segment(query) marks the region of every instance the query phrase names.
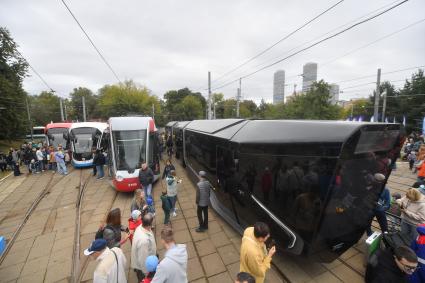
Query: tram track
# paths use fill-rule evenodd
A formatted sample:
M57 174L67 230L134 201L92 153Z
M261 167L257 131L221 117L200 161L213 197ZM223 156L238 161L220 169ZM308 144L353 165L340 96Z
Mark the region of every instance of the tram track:
M81 212L83 199L85 190L90 179L90 174L85 179L83 176L83 170L80 170L80 174L79 191L77 196L76 205L76 212L74 236L74 244L73 255L71 275L71 282L80 282L76 280L79 278L80 271L80 244Z
M35 199L27 210L22 221L18 224L17 228L12 235L6 246L5 250L4 251L0 257L0 265L2 264L9 252L18 236L19 236L26 223L30 217L37 207L39 203L43 200L45 196L49 194L52 188L56 186L60 181L69 175L65 175L59 178L53 182L54 178L57 174L58 173L52 173L48 181L44 188Z
M81 257L81 239L82 225L81 216L83 209L84 200L84 196L91 179L91 174L88 174L88 176L84 177L84 170L81 170L80 175L79 192L77 197L76 206L75 231L74 229L74 246L72 258L71 280L70 282L74 283L81 282L82 280L89 262L88 257ZM105 217L112 208L118 196L118 192L115 192L115 194L108 209L106 210Z

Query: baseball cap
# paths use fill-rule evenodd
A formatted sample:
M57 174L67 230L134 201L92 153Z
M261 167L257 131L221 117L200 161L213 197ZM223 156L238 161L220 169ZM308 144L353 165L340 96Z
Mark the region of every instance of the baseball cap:
M97 239L92 242L91 246L84 250L84 255L88 256L95 252L100 251L106 248L107 244L107 243L105 239Z
M157 257L155 255L151 255L146 258L145 265L147 272L152 272L156 271L157 266L159 261Z
M140 210L133 210L131 214L131 216L133 220L137 220L137 219L141 214Z
M204 177L207 175L205 171L199 171L199 176Z

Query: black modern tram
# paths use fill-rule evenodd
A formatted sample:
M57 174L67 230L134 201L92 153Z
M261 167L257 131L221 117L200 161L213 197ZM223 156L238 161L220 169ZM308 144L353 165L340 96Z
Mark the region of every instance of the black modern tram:
M402 127L398 124L321 121L267 120L222 119L224 120L197 120L181 125L183 159L193 180L197 182L197 172L203 170L207 172L207 177L214 187L211 197L212 207L227 221L242 233L244 228L258 221L263 221L269 224L278 247L282 251L300 255L309 255L322 262L330 262L338 257L360 239L373 217L373 211L384 184L378 182L374 177L376 173L382 173L388 178L404 138Z

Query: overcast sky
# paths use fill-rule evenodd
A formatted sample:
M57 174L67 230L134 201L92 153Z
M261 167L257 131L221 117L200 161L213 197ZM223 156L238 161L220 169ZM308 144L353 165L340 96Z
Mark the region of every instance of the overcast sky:
M118 75L121 80L130 79L146 86L161 98L167 90L188 87L193 90L203 90L207 84L207 72L212 71L213 88L251 72L268 62L273 62L299 49L294 48L316 39L342 25L349 23L374 11L401 1L387 0L346 0L323 16L241 69L218 81L213 80L274 43L338 1L334 0L270 0L266 1L242 0L222 0L208 1L190 0L158 1L66 0L69 6ZM392 80L396 86L403 86L402 80L409 77L414 70L385 74L391 71L425 65L425 20L401 32L345 56L349 52L425 18L425 0L411 0L397 8L371 21L313 48L243 80L242 85L243 98L258 102L263 98L267 101L272 102L273 74L278 69L286 70L286 94L293 92L295 83L300 91L302 67L306 62L318 62L318 78L333 83L376 74L377 68L382 68L382 80ZM8 28L24 56L59 95L66 97L74 87L83 86L96 91L103 85L117 83L114 76L101 60L60 0L0 0L0 25ZM347 88L339 99L345 99L366 96L375 88L373 84L350 88L357 85L375 82L375 76L359 80L340 83L341 89ZM23 86L31 94L36 94L47 88L33 72L25 81ZM215 92L223 92L226 98L234 97L238 86L234 83Z

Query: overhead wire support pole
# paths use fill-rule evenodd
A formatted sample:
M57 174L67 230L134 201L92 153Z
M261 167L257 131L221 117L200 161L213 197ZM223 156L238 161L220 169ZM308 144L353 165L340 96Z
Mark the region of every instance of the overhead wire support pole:
M379 110L380 89L380 82L381 74L381 70L382 69L378 68L377 75L376 89L375 93L374 108L374 122L378 122Z
M59 98L60 110L61 117L61 121L64 121L64 116L63 105L62 98Z
M28 102L28 98L26 98L26 105L28 120L30 129L31 139L32 141L33 139L33 129L31 119L29 106Z
M86 97L82 96L82 100L83 112L83 121L86 122L86 111L85 98Z
M111 65L110 65L102 54L96 46L90 37L84 29L76 17L65 2L66 1L62 0L61 1L69 12L78 25L85 35L91 44L98 54L102 60L107 66L113 74L120 84L121 83L122 83L115 71L113 69Z
M207 119L210 120L212 119L211 110L211 73L212 72L208 71L208 97L207 108L208 106L207 115Z
M239 118L240 116L240 107L241 91L242 93L241 86L241 77L239 80L239 86L237 96L237 100L236 117Z

